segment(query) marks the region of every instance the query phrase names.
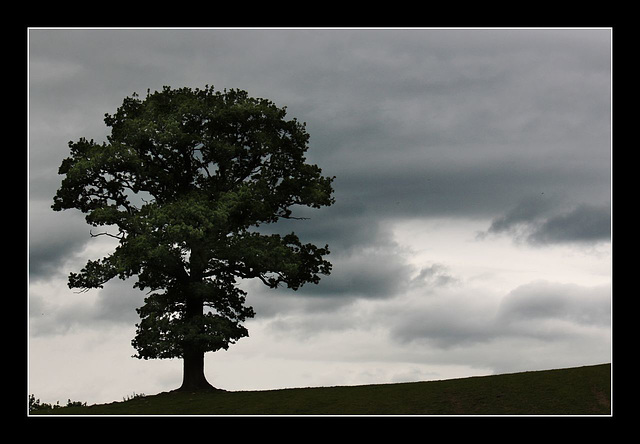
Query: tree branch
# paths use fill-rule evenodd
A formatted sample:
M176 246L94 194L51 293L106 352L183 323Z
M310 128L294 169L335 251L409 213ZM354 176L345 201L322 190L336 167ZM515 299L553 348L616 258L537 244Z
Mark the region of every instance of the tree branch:
M310 218L308 217L299 217L282 215L278 215L278 217L285 219L294 220L310 220Z
M94 238L101 236L106 236L114 238L119 240L123 240L125 237L125 233L121 230L118 235L115 235L107 232L103 232L95 234L94 235L90 229L90 235L93 239Z

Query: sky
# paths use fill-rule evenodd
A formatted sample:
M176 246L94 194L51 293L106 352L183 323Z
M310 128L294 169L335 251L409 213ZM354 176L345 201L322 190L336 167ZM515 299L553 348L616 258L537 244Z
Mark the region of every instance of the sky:
M297 291L268 289L261 282L241 281L257 316L245 323L250 335L223 351L206 354L205 373L211 385L231 391L423 381L611 363L612 320L611 141L612 31L607 28L526 29L336 28L188 28L128 29L30 28L28 33L28 263L28 391L44 402L82 401L91 404L118 401L135 394L154 394L179 388L182 378L181 360L136 360L131 343L145 293L132 288L134 280L112 280L102 289L79 294L67 287L68 274L114 250L114 239L90 237L82 212L71 210L55 213L49 207L62 178L56 171L68 152L68 142L83 137L102 143L108 134L103 118L117 109L125 97L171 87L238 89L287 107L287 116L305 122L310 139L307 159L335 178L335 205L296 213L309 219L284 222L278 229L294 230L303 241L329 245L332 274Z

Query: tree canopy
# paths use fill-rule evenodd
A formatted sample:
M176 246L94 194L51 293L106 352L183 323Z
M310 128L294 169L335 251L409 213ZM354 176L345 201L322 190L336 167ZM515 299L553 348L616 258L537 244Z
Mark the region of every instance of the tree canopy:
M103 228L92 236L110 236L118 239L117 248L106 257L89 261L82 270L69 274L69 287L83 290L101 287L115 276L124 279L137 277L134 287L148 291L144 305L137 310L141 319L132 343L139 358L172 358L222 349L248 334L241 322L254 315L253 308L244 305L246 293L237 286L239 279L258 279L270 288L285 286L295 290L306 283L318 283L321 275L330 274L331 264L324 258L329 248L303 243L294 232L286 235L260 233L259 226L293 218L295 206L318 208L333 204L332 177L323 177L320 167L305 162L309 138L304 124L286 117L286 108L280 108L267 99L257 99L240 90L217 91L208 86L203 89L165 87L141 99L136 93L126 99L113 115L106 114L104 121L111 130L106 142L100 144L84 138L69 143L70 156L62 161L59 172L64 177L51 207L57 211L74 208L83 212L89 225Z

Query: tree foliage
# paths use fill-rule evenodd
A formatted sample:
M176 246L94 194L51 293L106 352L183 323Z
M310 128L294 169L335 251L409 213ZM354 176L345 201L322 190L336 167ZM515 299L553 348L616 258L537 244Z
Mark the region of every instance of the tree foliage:
M118 244L113 253L103 258L89 261L83 269L69 275L69 287L81 289L101 288L109 279L137 277L134 287L150 292L138 312L141 318L133 344L140 358L182 358L187 348L208 351L224 349L248 333L241 323L254 315L253 309L245 305L245 292L238 287L238 280L255 278L272 288L284 285L294 290L309 282L318 283L321 274L329 274L332 265L322 257L329 253L328 248L302 243L296 234L261 234L256 227L292 217L295 206L318 208L333 204L332 178L323 176L320 167L306 163L309 136L304 125L295 119L286 120L286 108L279 108L269 100L252 98L242 90L217 91L208 86L202 89L164 87L162 91L150 93L143 100L135 94L125 99L114 115L105 115L105 123L111 130L106 142L100 144L84 138L69 143L70 156L62 161L59 173L65 176L51 206L56 211L74 208L84 212L87 223L105 230L94 234L118 238Z

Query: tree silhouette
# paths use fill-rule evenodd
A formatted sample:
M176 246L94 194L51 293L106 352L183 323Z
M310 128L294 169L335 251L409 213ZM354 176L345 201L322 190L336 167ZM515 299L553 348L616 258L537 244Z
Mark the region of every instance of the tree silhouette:
M258 279L272 289L282 285L295 290L307 282L318 283L320 274L329 275L332 265L322 258L330 252L311 244L303 244L295 233L284 235L259 233L256 227L283 219L293 219L292 207L298 205L318 208L333 204L332 178L323 177L320 167L306 163L309 135L297 119L285 120L286 108L279 108L269 100L252 98L242 90L214 91L214 87L173 89L165 86L161 92L149 93L143 101L135 94L125 99L114 115L106 114L104 121L112 132L101 145L83 138L69 143L70 156L62 161L58 174L65 175L51 207L56 211L74 208L86 213L86 222L95 227L104 226L106 230L92 235L118 238L118 245L110 255L97 260L90 260L80 272L69 274L69 287L84 290L99 288L116 276L122 279L138 276L134 286L148 292L144 305L137 310L141 319L132 343L139 358L182 358L185 364L181 389L192 390L212 388L204 376L204 353L227 348L248 333L242 322L255 315L253 309L245 304L246 293L238 287L238 279Z

